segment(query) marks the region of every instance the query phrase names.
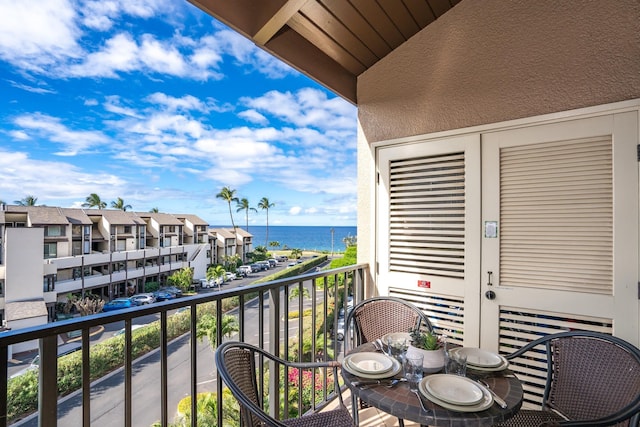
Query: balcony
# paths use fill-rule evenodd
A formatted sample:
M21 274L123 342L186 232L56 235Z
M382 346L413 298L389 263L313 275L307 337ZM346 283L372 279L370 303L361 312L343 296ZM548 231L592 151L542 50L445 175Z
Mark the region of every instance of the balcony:
M339 358L342 342L333 340L331 329L339 317L335 302L347 301L346 295L354 295L356 301L362 298L368 274L368 265L360 264L243 287L229 289L112 313L103 313L0 334L1 384L6 385L0 389L0 427L13 424L22 425L147 426L156 421L165 426L175 421L178 402L185 397L213 391L217 403L217 425L227 425L225 420L235 417L233 407L223 403L223 383L216 380L212 346L198 338L203 326L198 322L208 312L215 325L211 338L217 342L233 339L249 342L267 349L271 352L299 360ZM331 379L321 378L315 382L313 402L304 401L303 378L291 379L276 385L276 389L285 389L285 394L268 396L274 412L282 411L290 416L299 412L316 411L330 404L335 397ZM29 401L39 403L34 413L15 405L28 387L19 385L20 377L8 379L12 345L39 339L41 361L39 371L24 375L38 376L37 391ZM57 352L61 337L78 336L82 349L66 358L75 358L75 365L58 357ZM98 374L105 346L108 352L123 351L122 363ZM152 335L157 345L141 350L140 334L143 328L132 328L140 319L155 319L144 333ZM123 326L127 332L117 337L99 331ZM226 334L225 329L230 317L237 323L237 331ZM103 413L103 403L111 398L118 404ZM198 414L197 399L191 399L190 414ZM281 382L277 375L271 375L272 381ZM196 426L196 417L191 417L191 425ZM76 388L68 385L75 380Z

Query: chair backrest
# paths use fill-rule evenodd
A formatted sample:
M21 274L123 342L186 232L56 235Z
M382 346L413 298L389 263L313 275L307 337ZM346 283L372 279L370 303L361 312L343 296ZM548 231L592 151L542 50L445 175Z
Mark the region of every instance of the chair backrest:
M417 328L430 330L434 329L427 316L416 306L402 299L393 297L374 297L362 301L355 305L346 317L344 330L345 342L345 354L351 348L377 339L388 333L399 332L407 332L411 329ZM350 330L353 326L353 334Z
M521 349L506 357L511 360L542 344L546 347L548 368L543 406L557 411L570 420L599 420L605 425L611 425L629 419L640 411L640 349L621 339L601 333L582 331L572 331L545 336L526 345Z
M242 425L249 426L255 426L260 425L264 422L268 422L264 418L270 418L266 413L263 418L259 416L259 412L264 412L262 408L262 403L258 396L258 392L256 376L256 361L255 357L256 353L252 348L244 346L239 343L227 342L218 347L215 355L218 374L227 385L240 404L240 413L242 421Z

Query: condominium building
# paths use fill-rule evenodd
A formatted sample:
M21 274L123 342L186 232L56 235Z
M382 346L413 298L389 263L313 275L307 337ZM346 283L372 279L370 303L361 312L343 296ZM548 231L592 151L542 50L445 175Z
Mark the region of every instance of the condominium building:
M209 232L207 223L195 215L139 212L104 209L80 209L40 206L0 205L0 319L6 328L21 328L56 320L56 303L65 302L69 293L98 295L106 300L145 291L145 285L151 282L165 284L168 276L184 267L193 267L195 278L204 277L209 266L217 262L216 235Z

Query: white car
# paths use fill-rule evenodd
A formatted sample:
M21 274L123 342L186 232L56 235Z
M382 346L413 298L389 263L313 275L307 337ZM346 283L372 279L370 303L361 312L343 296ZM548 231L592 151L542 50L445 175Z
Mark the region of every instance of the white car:
M237 277L235 273L231 272L225 272L225 281L229 281L236 280Z

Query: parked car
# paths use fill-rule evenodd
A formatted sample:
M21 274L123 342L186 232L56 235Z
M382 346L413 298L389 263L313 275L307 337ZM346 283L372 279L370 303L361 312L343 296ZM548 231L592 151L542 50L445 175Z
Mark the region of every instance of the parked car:
M231 272L225 272L225 281L229 281L236 280L237 276L235 273Z
M266 261L258 261L257 264L258 264L263 268L261 269L265 270L265 271L270 269L271 267L269 261L264 260Z
M263 266L257 263L254 263L250 265L252 272L256 272L263 271Z
M153 293L153 294L156 300L156 301L160 301L171 300L176 298L176 294L163 290L159 290Z
M140 293L142 294L137 294L131 297L132 302L137 306L151 304L155 302L156 300L153 294L154 293Z
M281 256L277 256L276 258L278 262L286 262L288 261L288 257L283 255L279 255Z
M335 330L335 337L338 341L342 341L344 338L344 334L345 318L343 317L339 317L337 323Z
M297 265L295 262L291 262L287 264L287 267L293 267Z
M58 346L57 351L58 357L61 357L65 355L70 354L79 350L82 348L82 344L79 342L74 342L72 343L68 343L62 344ZM40 357L38 353L27 367L17 372L10 376L10 378L14 378L19 376L29 371L39 369Z
M103 307L103 312L115 311L116 310L130 308L134 306L133 301L129 298L118 298L106 303Z
M252 273L253 271L250 265L243 265L237 268L237 272L244 277L245 277Z
M180 297L183 295L183 291L180 289L174 286L166 286L162 288L159 290L173 293L175 296L176 297Z
M271 259L267 260L270 266L270 268L274 268L276 267L278 263L276 259Z

